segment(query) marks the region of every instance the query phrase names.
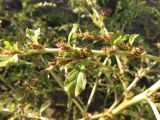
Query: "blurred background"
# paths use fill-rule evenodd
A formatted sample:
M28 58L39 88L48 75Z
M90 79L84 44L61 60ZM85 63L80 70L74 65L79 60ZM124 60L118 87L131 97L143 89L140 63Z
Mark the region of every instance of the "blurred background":
M40 43L46 47L56 47L57 42L66 42L74 23L78 23L82 32L99 33L100 29L93 23L89 15L89 6L85 5L85 0L0 0L0 46L3 47L3 41L8 40L12 43L26 44L26 34L25 32L26 28L36 29L39 28L41 29ZM11 120L15 119L20 120L29 120L24 114L20 116L23 113L27 112L33 114L33 116L39 114L40 108L43 112L42 116L43 115L52 120L76 119L80 115L76 107L71 103L70 103L66 94L48 74L40 74L39 71L44 70L45 66L40 57L35 56L24 57L24 59L28 61L13 67L0 68L0 115L0 120ZM128 34L141 34L137 42L136 40L135 46L143 47L149 53L153 55L159 56L160 52L160 0L92 0L97 6L96 8L100 15L104 17L103 21L108 31L113 32L119 31ZM108 98L104 92L103 88L99 89L93 102L89 110L92 113L96 111L100 112L106 107L110 105L110 101L114 98ZM139 85L143 87L152 84L151 79L159 77L159 76L154 74L157 73L160 66L156 65L154 73L150 76L143 77ZM148 108L147 106L144 110L143 114L136 115L148 120L153 118L153 114L146 112ZM82 100L85 103L90 93L91 89L88 84ZM43 55L49 62L53 61L54 55ZM63 78L64 78L63 73L61 73L57 70L55 70L55 74ZM138 64L134 61L132 61L131 69ZM126 115L120 118L123 119L131 119ZM1 105L8 109L1 109ZM95 45L98 49L99 43ZM44 105L47 109L43 110ZM149 64L145 61L145 65ZM81 44L80 42L75 44ZM104 100L105 98L105 102L103 105ZM30 64L31 62L35 64ZM135 108L136 110L140 108Z

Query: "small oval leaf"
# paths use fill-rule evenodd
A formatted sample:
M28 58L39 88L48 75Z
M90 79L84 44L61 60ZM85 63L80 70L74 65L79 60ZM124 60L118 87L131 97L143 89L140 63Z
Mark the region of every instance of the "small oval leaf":
M9 42L10 41L4 41L5 47L5 49L10 50L12 46L11 45Z
M64 83L64 90L67 92L70 97L74 97L79 95L81 92L85 90L86 84L87 82L85 72L85 66L83 65L79 65L79 66L71 71L68 75Z

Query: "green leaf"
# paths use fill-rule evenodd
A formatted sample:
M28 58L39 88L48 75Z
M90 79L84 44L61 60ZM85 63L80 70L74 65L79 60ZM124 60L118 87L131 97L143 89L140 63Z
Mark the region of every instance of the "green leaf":
M118 42L122 39L123 35L121 32L117 32L117 34L116 32L112 38L111 42L111 46L112 45L116 44Z
M76 31L78 27L78 24L73 24L73 27L68 36L68 44L70 44L70 41L72 36Z
M112 61L109 57L108 61L108 65L111 65L112 63Z
M86 74L85 76L84 72L79 72L78 76L77 77L77 81L75 91L75 96L78 96L84 89L85 91L86 81ZM84 70L85 68L85 66L82 66L81 69Z
M26 36L30 39L32 40L34 36L34 31L31 29L27 28L26 31Z
M34 43L38 44L36 43L38 43L38 38L40 34L40 28L38 28L38 29L34 31Z
M43 103L40 109L40 113L41 113L47 109L51 104L48 100L47 102Z
M4 41L5 47L5 49L10 50L12 46L11 45L9 42L10 41Z
M85 72L85 66L83 65L79 65L79 66L71 71L68 75L65 81L64 85L64 89L68 94L70 97L74 97L79 95L81 92L85 90L87 80L86 82L86 76L84 72Z
M11 57L6 57L5 59L1 59L0 57L0 67L5 67L9 64L14 64L18 62L18 58L17 54Z
M38 38L40 34L40 28L36 29L38 30L33 30L28 28L26 30L26 36L30 39L31 39L34 44L38 44Z
M137 37L140 35L137 34L132 34L131 36L130 34L129 40L129 44L132 45Z
M19 51L18 44L17 43L13 45L13 49L17 51Z
M8 107L8 108L10 111L14 111L16 107L16 104L15 103L11 103Z
M128 40L130 35L128 34L124 35L121 39L120 42L124 42L124 41Z

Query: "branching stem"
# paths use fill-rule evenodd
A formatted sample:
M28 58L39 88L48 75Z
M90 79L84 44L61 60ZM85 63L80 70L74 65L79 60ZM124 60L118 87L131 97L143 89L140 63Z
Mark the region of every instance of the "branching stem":
M64 50L62 50L59 48L45 48L43 49L37 49L37 50L35 49L29 50L25 52L21 52L19 55L21 56L35 54L40 54L51 53L55 53L64 52ZM155 57L157 56L150 55L146 53L141 56L139 57L146 58L157 61L158 62L160 62L160 57ZM113 55L128 56L129 56L129 52L117 50L117 51L112 54ZM92 54L99 55L97 56L102 55L108 55L104 52L106 51L100 50L91 50ZM71 48L78 51L80 51L84 48ZM0 57L2 57L1 55Z
M131 90L143 76L147 74L150 70L156 63L155 61L153 64L145 69L140 68L137 72L137 75L131 84L128 86L127 91L127 92Z
M90 105L93 100L94 95L96 91L97 86L99 79L96 79L96 80L93 87L89 98L86 106L86 109L87 111ZM106 58L103 63L103 65L106 65L107 61L108 61L109 57L106 57ZM98 77L100 77L102 73L101 70L98 74Z
M160 80L159 80L149 88L143 92L137 95L131 99L127 100L129 99L124 99L124 101L119 105L111 111L110 110L110 115L116 116L114 115L120 114L120 112L121 112L128 107L132 105L140 102L147 99L147 98L160 89ZM107 116L109 115L108 110L107 112L102 113L95 115L89 117L92 119L96 119L102 117ZM84 119L79 119L82 120Z

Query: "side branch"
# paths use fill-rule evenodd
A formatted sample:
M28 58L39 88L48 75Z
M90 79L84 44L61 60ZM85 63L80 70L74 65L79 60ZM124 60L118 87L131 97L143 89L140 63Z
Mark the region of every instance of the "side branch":
M109 111L102 113L90 116L88 117L91 119L99 119L97 118L108 116L108 117L118 115L116 114L121 114L119 113L128 107L132 105L140 102L147 99L147 98L160 89L160 80L159 80L149 88L143 92L137 95L131 99L128 100L126 99L119 105L114 109L113 110L109 112ZM84 118L83 118L79 120L84 120Z
M143 92L137 95L131 99L129 100L125 100L118 106L114 109L112 110L112 114L115 115L119 113L126 108L134 104L146 99L147 98L160 89L160 80L159 80L149 88Z

